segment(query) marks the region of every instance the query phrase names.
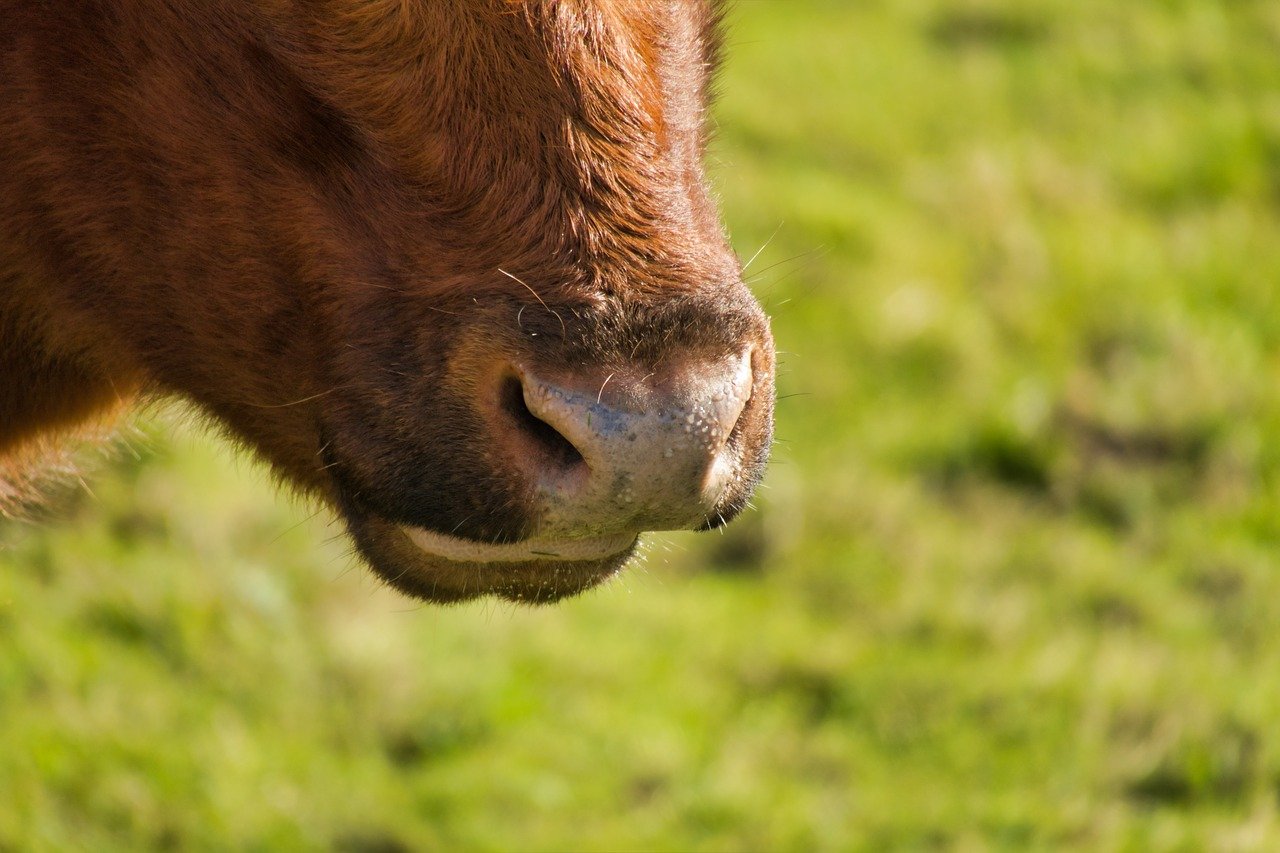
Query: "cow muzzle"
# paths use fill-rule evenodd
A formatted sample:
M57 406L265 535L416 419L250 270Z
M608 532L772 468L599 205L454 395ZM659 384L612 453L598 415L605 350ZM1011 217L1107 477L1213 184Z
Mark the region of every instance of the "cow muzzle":
M753 392L751 352L744 352L711 362L701 361L662 371L626 367L608 370L582 366L573 374L544 375L516 365L499 383L497 394L500 428L497 436L534 486L543 511L537 529L541 537L597 537L630 532L716 526L715 513L728 484L736 477L741 461L741 443L736 431Z
M708 355L707 348L664 358L594 364L491 352L460 359L453 375L467 378L454 385L460 420L473 429L466 445L475 487L454 473L432 492L429 480L374 479L331 449L325 457L357 544L379 574L407 593L435 601L460 600L490 593L523 602L549 602L584 590L617 573L635 555L639 536L645 531L716 528L743 510L762 472L771 439L773 391L773 350L767 338ZM454 517L404 509L430 507L433 494L449 498ZM400 471L448 472L448 468L400 466ZM391 483L391 492L368 483Z

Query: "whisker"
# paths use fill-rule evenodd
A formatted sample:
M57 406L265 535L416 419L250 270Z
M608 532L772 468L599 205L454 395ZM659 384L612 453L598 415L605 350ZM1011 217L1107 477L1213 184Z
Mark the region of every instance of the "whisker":
M786 221L782 219L772 233L760 247L742 267L743 275L751 265L768 246L777 235Z
M499 267L497 271L520 284L528 290L542 306L542 307L558 319L562 328L562 333L563 337L567 338L567 329L561 315L549 307L542 298L532 287L516 276L506 271Z
M829 251L826 246L819 246L814 248L782 260L776 262L760 270L753 276L744 280L747 284L757 281L767 272L777 267L785 264L794 262L812 255L821 256Z
M284 408L308 402L338 391L343 386L338 386L291 402L279 404L261 404L246 402L244 404L256 408L269 409Z
M796 274L804 270L805 266L798 266L775 279L770 285L771 290L775 288L784 281ZM776 303L766 303L766 309L772 311L793 301L793 297L789 297ZM806 298L817 286L817 281L812 281L803 289L799 295Z
M597 401L598 404L601 403L604 389L610 380L614 377L615 373L611 373L604 381L601 386L598 394Z
M303 519L283 530L271 540L268 544L274 544L287 534L317 517L325 509L322 507Z

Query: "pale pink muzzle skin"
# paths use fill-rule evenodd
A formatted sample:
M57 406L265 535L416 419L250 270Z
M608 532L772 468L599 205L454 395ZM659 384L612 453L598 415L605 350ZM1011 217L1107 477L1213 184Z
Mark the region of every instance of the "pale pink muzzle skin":
M519 563L542 561L575 562L601 560L626 551L635 544L637 533L626 533L600 537L572 539L528 539L512 543L491 544L464 539L412 526L402 526L402 530L414 545L426 553L448 560L461 563Z
M581 465L543 468L536 480L546 511L539 528L544 535L605 534L615 532L693 528L704 524L741 462L728 440L752 392L752 372L749 352L711 364L701 363L661 376L607 375L597 387L554 382L526 372L521 375L524 402L530 414L557 430L581 456Z

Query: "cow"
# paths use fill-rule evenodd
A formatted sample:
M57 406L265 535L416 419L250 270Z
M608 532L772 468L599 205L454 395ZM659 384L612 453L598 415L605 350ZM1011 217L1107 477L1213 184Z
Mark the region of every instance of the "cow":
M620 571L645 530L717 528L742 511L762 474L772 441L775 353L767 318L743 281L701 166L724 13L716 0L80 0L55 4L0 0L0 485L27 482L34 448L140 400L182 397L273 468L284 483L333 507L371 570L407 595L441 603L491 594L519 602L549 602L585 590Z

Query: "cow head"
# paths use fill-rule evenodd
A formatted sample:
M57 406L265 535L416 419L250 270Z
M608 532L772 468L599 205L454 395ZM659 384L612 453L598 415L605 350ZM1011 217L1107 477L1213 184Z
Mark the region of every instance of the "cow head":
M521 601L548 601L589 588L627 563L642 530L719 527L743 508L762 472L771 441L774 353L766 318L742 281L702 173L709 81L717 60L718 14L711 0L274 0L178 10L163 3L131 22L123 12L88 29L122 34L99 85L114 108L99 112L102 138L122 138L112 193L134 192L130 217L94 249L105 256L115 244L130 277L104 275L91 313L113 341L112 356L151 386L190 397L299 487L338 508L364 558L385 581L415 596L442 602L491 593Z

